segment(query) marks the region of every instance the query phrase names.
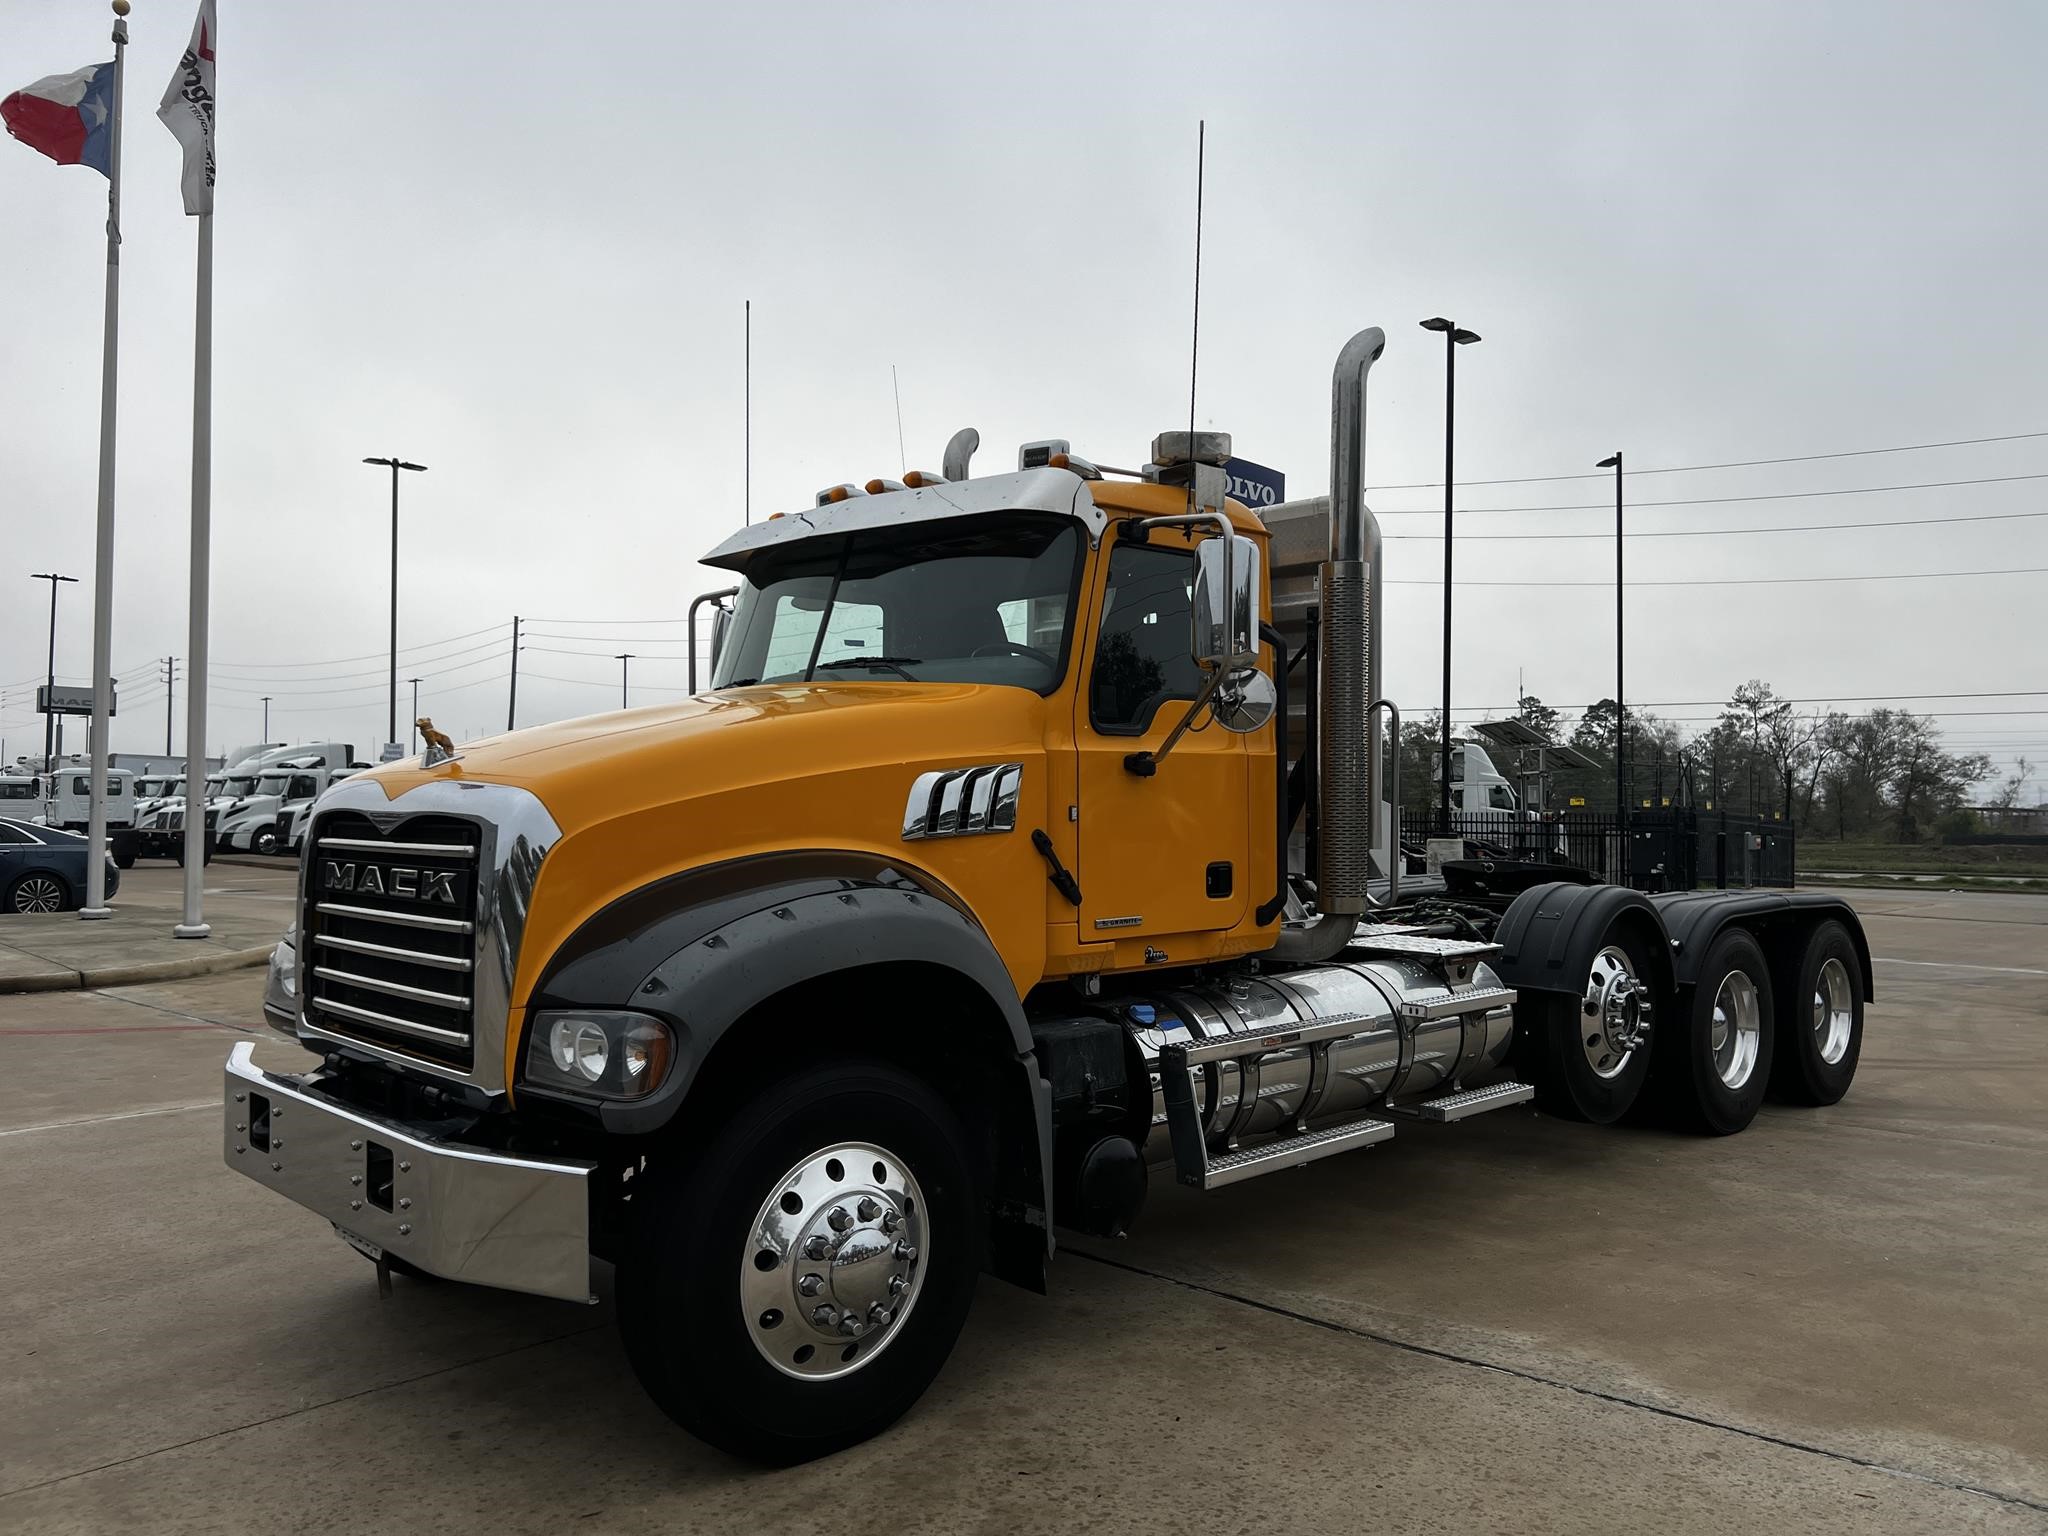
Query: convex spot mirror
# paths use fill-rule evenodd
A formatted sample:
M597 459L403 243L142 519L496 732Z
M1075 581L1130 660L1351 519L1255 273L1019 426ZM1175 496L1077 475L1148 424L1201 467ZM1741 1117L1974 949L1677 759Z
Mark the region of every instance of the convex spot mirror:
M1193 618L1191 648L1193 659L1204 669L1233 673L1256 666L1260 640L1260 556L1257 544L1246 536L1218 536L1197 545L1197 568L1191 606Z
M1212 699L1212 709L1217 722L1232 733L1248 734L1263 728L1272 718L1276 709L1276 690L1272 680L1257 669L1244 669L1230 674L1218 687Z

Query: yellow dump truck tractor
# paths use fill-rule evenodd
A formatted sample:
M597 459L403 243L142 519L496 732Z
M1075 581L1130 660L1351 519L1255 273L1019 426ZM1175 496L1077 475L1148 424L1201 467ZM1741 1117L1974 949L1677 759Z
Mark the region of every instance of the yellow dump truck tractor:
M392 1270L587 1302L594 1258L612 1265L624 1345L649 1395L684 1427L733 1452L788 1463L876 1434L916 1402L953 1348L981 1270L1041 1290L1056 1228L1113 1235L1133 1225L1155 1172L1213 1191L1439 1123L1531 1102L1553 1115L1610 1123L1633 1109L1710 1134L1742 1131L1765 1096L1833 1103L1854 1076L1872 971L1860 925L1839 900L1784 892L1645 896L1560 867L1467 863L1403 881L1385 746L1398 721L1380 696L1382 546L1363 494L1366 377L1385 340L1366 329L1336 362L1330 496L1251 512L1228 498L1223 434L1166 432L1140 471L1100 469L1058 442L1027 445L1017 472L969 477L974 434L956 436L940 473L831 488L811 507L742 528L704 558L737 579L716 595L711 686L683 702L543 726L359 773L317 801L306 842L284 1018L316 1062L294 1076L260 1070L241 1044L225 1069L225 1161L327 1220L387 1278ZM1375 1192L1365 1167L1353 1185L1363 1214Z

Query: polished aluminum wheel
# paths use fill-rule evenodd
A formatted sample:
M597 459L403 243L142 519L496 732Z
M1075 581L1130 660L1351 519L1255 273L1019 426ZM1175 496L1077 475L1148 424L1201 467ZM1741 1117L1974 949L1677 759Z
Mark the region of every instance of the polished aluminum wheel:
M1736 1091L1746 1086L1755 1068L1761 1043L1761 1001L1755 983L1747 972L1738 969L1727 972L1714 999L1711 1044L1715 1069L1723 1085Z
M63 889L53 877L39 874L32 874L23 878L14 888L12 904L17 913L53 913L61 910L63 902Z
M757 1213L741 1263L741 1301L751 1337L763 1356L782 1373L805 1380L831 1379L855 1372L889 1346L917 1301L925 1271L926 1204L908 1165L884 1149L860 1142L828 1146L803 1160L780 1179Z
M1839 1064L1847 1053L1853 1028L1853 987L1846 968L1840 959L1831 957L1824 962L1817 975L1812 1003L1812 1026L1821 1060L1830 1066Z
M1583 1004L1581 1045L1591 1070L1602 1079L1612 1079L1624 1072L1634 1051L1647 1044L1653 1009L1650 991L1632 971L1627 953L1615 945L1603 948L1592 962Z

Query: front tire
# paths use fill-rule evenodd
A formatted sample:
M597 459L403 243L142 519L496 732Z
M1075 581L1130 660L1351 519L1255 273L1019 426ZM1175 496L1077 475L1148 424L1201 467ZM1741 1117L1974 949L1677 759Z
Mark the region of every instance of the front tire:
M1772 1072L1776 1036L1773 992L1764 952L1749 931L1733 927L1721 933L1710 946L1677 1028L1661 1038L1656 1069L1665 1120L1676 1128L1712 1135L1731 1135L1746 1129L1760 1109Z
M1630 935L1611 933L1591 963L1582 996L1527 992L1517 1002L1516 1070L1535 1088L1537 1108L1550 1115L1598 1124L1612 1124L1629 1111L1643 1089L1651 1068L1651 1032L1657 1011L1650 973L1639 943Z
M736 1455L780 1466L809 1460L860 1442L888 1427L921 1396L948 1357L967 1315L979 1269L985 1219L964 1132L954 1111L926 1083L881 1062L841 1062L791 1076L731 1119L698 1153L650 1171L633 1198L633 1233L616 1271L619 1314L626 1351L641 1384L665 1413L700 1439Z
M252 838L251 852L261 855L275 855L279 850L279 839L275 829L266 827L257 831Z
M1860 963L1851 936L1841 923L1830 920L1819 925L1810 937L1796 972L1785 979L1783 1022L1771 1076L1771 1095L1784 1102L1807 1106L1836 1104L1851 1086L1858 1064L1863 1033L1864 1001Z

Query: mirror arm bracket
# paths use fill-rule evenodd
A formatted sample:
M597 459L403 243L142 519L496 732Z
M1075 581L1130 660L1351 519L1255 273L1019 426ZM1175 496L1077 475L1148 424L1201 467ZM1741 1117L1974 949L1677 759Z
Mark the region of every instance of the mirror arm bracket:
M1202 687L1182 718L1156 752L1147 750L1127 754L1122 763L1127 771L1138 777L1150 777L1156 774L1158 764L1166 758L1177 743L1188 731L1196 718L1207 707L1223 679L1223 670L1217 667L1206 674Z

